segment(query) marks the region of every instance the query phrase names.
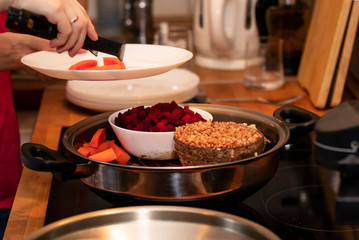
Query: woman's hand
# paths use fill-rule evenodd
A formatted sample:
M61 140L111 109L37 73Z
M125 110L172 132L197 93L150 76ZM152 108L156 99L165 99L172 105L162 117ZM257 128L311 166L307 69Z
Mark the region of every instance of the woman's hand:
M50 41L50 47L56 48L57 53L61 53L67 51L71 57L75 56L76 54L82 47L87 35L92 40L96 41L98 37L94 27L84 7L76 0L52 0L48 1L44 0L14 0L9 4L12 6L21 9L25 9L44 16L53 24L57 24L58 33L57 38Z
M12 70L19 69L24 67L21 62L21 58L26 55L35 52L43 50L54 51L56 50L49 47L49 40L44 39L36 37L30 35L9 32L5 33L0 33L0 61L1 63L0 67L0 71L8 70Z

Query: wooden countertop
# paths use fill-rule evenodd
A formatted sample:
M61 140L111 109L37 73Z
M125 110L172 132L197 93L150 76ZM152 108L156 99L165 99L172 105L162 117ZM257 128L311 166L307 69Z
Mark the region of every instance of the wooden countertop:
M21 239L32 232L42 227L44 223L48 199L51 186L52 174L33 171L27 168L24 168L19 186L6 230L4 238L10 240ZM59 142L59 138L62 126L71 126L79 121L94 115L98 113L75 106L68 102L65 95L65 81L48 85L44 92L35 127L32 138L32 142L42 144L52 149L57 149ZM258 96L267 97L273 99L280 99L301 94L303 97L293 104L313 112L321 116L327 111L315 109L309 99L308 94L301 89L296 81L286 82L286 85L280 89L271 91L251 90L246 89L241 83L234 84L204 85L200 87L207 93L207 97L237 97ZM242 79L242 71L220 71L194 67L192 70L200 76L201 81L237 79ZM221 103L221 104L251 109L271 115L279 106L261 103L247 102L245 103Z

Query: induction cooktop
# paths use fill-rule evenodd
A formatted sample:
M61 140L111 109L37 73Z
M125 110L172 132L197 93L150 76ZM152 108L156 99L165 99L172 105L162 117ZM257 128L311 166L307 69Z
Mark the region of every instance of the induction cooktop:
M240 216L256 222L270 229L282 239L310 239L359 239L359 218L353 218L350 214L350 204L346 207L346 211L338 211L337 198L338 186L340 182L340 175L337 171L329 169L317 164L312 153L313 143L313 133L305 135L294 141L288 142L281 150L279 168L274 176L262 189L243 201L237 201L234 197L231 201L219 199L210 204L194 203L189 206L206 208L225 212ZM124 200L122 204L116 206L106 201L91 191L79 180L59 181L54 177L51 190L45 224L48 224L61 219L86 212L116 207L140 205L150 205L153 203L141 203Z

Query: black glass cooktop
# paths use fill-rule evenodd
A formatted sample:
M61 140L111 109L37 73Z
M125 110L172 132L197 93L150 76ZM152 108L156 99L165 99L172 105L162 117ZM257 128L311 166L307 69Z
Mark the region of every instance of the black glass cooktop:
M234 214L254 221L266 227L276 233L280 238L291 240L301 239L305 240L318 239L359 239L359 218L350 217L350 221L346 218L348 211L341 213L336 210L336 194L340 180L339 173L317 165L312 156L312 135L307 134L294 142L290 142L282 148L279 167L277 173L264 187L252 196L241 202L234 199L229 203L225 201L218 200L213 204L193 204L194 207L202 207ZM115 206L104 200L89 189L79 180L72 180L63 182L54 178L51 191L45 224L78 214L98 210L115 207L138 205L138 202L132 203L124 200L123 204Z

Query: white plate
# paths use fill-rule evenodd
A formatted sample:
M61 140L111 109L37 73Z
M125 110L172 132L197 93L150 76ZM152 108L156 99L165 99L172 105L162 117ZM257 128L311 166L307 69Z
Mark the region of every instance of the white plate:
M198 94L199 77L192 72L185 69L173 69L171 71L151 77L131 80L117 81L80 81L76 80L67 82L66 91L67 100L74 104L91 110L103 112L104 111L111 111L143 105L152 105L161 102L169 102L173 100L179 103L189 100Z
M73 79L84 80L122 80L149 77L166 72L182 64L192 58L193 54L185 49L168 46L145 44L126 44L126 48L123 61L126 65L126 69L120 70L67 70L70 66L80 61L88 59L97 59L94 55L89 52L78 54L74 58L69 57L67 52L60 54L49 51L42 51L29 54L25 56L21 59L22 63L32 68L45 75L56 78L69 80ZM113 56L111 55L105 54L102 56Z

